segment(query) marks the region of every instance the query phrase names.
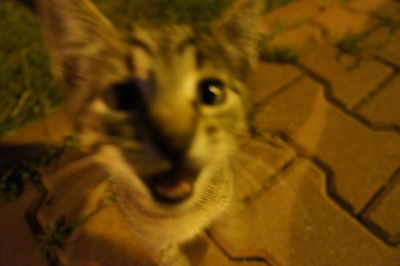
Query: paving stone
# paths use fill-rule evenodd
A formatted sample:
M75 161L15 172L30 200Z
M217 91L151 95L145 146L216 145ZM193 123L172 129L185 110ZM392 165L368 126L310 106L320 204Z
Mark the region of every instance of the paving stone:
M268 42L268 47L287 47L295 49L299 54L303 49L307 49L307 44L315 42L322 42L323 38L320 28L310 23L304 23L299 26L292 29L287 30L273 38Z
M387 23L387 19L389 19L395 22L393 26L398 28L398 22L400 18L400 4L398 1L394 0L391 1L387 0L389 1L385 1L374 10L372 12L373 15L378 15L378 17L382 17ZM397 24L396 26L396 22L397 20Z
M363 216L364 219L372 223L377 226L381 229L386 233L386 240L394 244L400 244L400 174L398 174L396 178L394 183L389 186L379 198L375 200L374 204L369 208Z
M373 98L360 108L358 112L365 117L375 125L386 126L396 125L400 127L400 75L397 75L390 83L379 91Z
M254 105L261 102L267 97L300 76L302 74L298 69L291 65L285 64L278 64L261 62L258 65L253 75L250 83L251 93L251 100Z
M327 10L325 9L341 6L346 6L347 2L346 0L304 0L302 1L313 2L318 2L320 7L323 10Z
M365 49L371 50L376 53L382 49L391 41L392 37L392 31L390 28L386 27L379 27L368 35L361 43L363 51Z
M262 187L267 185L280 170L287 164L294 159L296 155L292 148L290 147L277 137L269 136L265 134L264 135L250 140L243 144L233 164L235 173L236 181L237 195L240 200L251 195L257 191Z
M291 28L298 26L307 21L312 17L316 15L319 11L319 5L316 3L311 3L303 1L292 1L292 2L282 7L276 9L264 15L260 21L260 28L261 32L267 35L274 35Z
M265 258L273 265L309 265L344 266L363 265L370 266L381 265L396 266L400 260L400 249L388 247L364 228L361 224L336 205L327 194L324 173L306 160L300 158L277 179L275 184L255 197L251 199L237 211L235 217L221 222L213 227L211 231L212 236L231 254L236 257L247 256L257 256Z
M354 13L350 12L342 7L334 7L328 9L317 16L313 18L313 22L317 23L323 27L334 41L341 39L347 35L364 33L365 32L376 24L372 17L366 14Z
M3 138L0 138L0 143L12 143L16 144L39 143L58 143L63 140L63 138L70 134L72 129L72 125L69 120L67 114L60 110L53 113L42 119L33 121L29 123L25 127L11 132Z
M35 240L26 221L25 213L37 195L33 185L28 184L24 191L26 191L17 201L9 203L0 199L0 212L1 216L0 223L0 265L8 266L9 265L22 266L26 265L39 266L47 265L48 263L44 254L40 249L38 241Z
M83 220L85 222L75 227L70 236L63 240L65 245L64 249L57 252L58 257L64 265L100 265L104 266L121 265L155 265L141 246L129 233L129 228L115 205L110 200L109 184L106 180L107 175L105 170L98 164L85 158L84 154L77 153L67 154L62 159L42 171L43 178L50 193L48 197L51 201L40 209L38 219L45 228L62 220L65 225L71 225Z
M356 11L361 11L366 13L370 13L375 11L384 4L385 4L391 1L392 0L353 0L346 6Z
M59 256L65 265L100 265L104 266L123 265L155 266L146 252L137 241L132 238L127 227L116 206L109 206L100 210L83 225L75 231L68 240L67 244L63 251L59 251Z
M300 63L330 83L333 97L337 100L344 104L346 108L351 109L357 105L361 100L368 96L370 92L376 89L392 72L391 68L379 62L369 59L364 59L357 62L353 56L347 55L339 56L339 51L327 43L323 43L308 47L310 52L300 58Z
M184 247L184 251L189 258L193 266L208 266L212 265L225 266L244 265L249 266L263 266L268 264L261 262L253 261L241 258L237 258L237 260L229 259L214 243L210 238L204 235L201 235L194 240L189 243Z
M397 31L391 38L387 45L382 49L378 52L379 57L380 57L390 62L398 67L400 67L400 31Z
M390 132L374 132L325 100L323 89L319 84L309 78L305 78L268 101L264 110L260 111L255 120L258 128L274 132L282 132L291 138L301 151L306 154L317 157L334 172L334 176L330 183L330 190L352 206L354 213L358 213L368 201L386 182L400 164L400 135Z
M364 39L360 41L358 53L364 56L373 56L378 57L389 63L394 65L400 68L400 31L394 32L391 28L382 26L383 27L379 27L371 33Z

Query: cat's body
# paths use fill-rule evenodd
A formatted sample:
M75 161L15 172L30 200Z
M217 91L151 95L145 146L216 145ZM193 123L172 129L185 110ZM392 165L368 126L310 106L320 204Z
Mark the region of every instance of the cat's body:
M66 89L66 105L77 128L82 145L91 151L94 160L105 166L109 176L110 187L120 210L127 221L133 238L142 243L158 263L164 265L187 265L186 261L175 254L177 245L191 238L224 212L232 200L233 188L233 175L230 164L239 137L246 129L246 81L255 59L256 20L262 5L260 0L240 0L207 31L197 31L189 26L171 25L159 27L144 25L135 25L130 33L122 35L86 0L38 0L38 11L46 42L52 58L54 73Z

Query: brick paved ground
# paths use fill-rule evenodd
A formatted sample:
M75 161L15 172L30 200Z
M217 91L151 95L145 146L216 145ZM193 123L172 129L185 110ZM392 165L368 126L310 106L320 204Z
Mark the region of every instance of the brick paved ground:
M281 265L286 266L331 265L400 266L400 0L297 0L266 15L261 22L261 29L267 36L269 47L289 47L295 51L298 58L290 63L260 63L252 81L254 110L252 117L252 138L244 142L243 151L237 161L239 206L224 220L216 223L202 236L187 245L186 251L195 265ZM59 258L73 265L130 265L133 256L123 222L112 205L105 205L78 230L84 235L69 242ZM28 187L20 200L12 204L0 202L1 215L12 219L0 219L0 238L14 241L0 241L0 265L42 265L46 260L35 243L23 218L38 193L36 189ZM90 183L80 181L81 172L74 175L76 179L61 185L55 193L64 194L63 188L78 189L71 184L79 183L79 189L92 190L90 196L77 192L73 196L88 204L84 210L79 206L68 204L68 199L56 203L69 213L89 213L99 208L102 196L107 193L100 177ZM45 206L39 213L40 222L47 225L53 216L61 212ZM59 140L64 130L46 130L45 139ZM49 120L47 128L53 128L54 121L61 121L58 115ZM95 244L102 252L93 252L85 247ZM25 131L40 132L35 125ZM102 171L97 167L80 171ZM20 139L19 134L9 137L14 140ZM32 138L44 139L41 133ZM28 257L30 264L23 262ZM50 188L58 185L49 183Z

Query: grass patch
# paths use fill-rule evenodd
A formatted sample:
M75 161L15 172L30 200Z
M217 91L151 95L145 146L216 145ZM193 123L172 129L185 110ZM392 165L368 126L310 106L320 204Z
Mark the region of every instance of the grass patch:
M112 2L108 0L93 0L102 12L116 24L125 27L129 26L132 22L132 20L149 22L154 23L162 23L169 22L187 24L198 24L202 25L207 24L220 15L222 11L230 5L235 0L120 0ZM281 6L291 2L294 0L265 0L265 12L268 12Z
M120 0L116 1L102 0L95 0L93 1L105 15L116 24L123 27L129 27L132 21L143 21L147 23L165 23L198 24L203 24L208 23L218 16L222 11L225 8L233 1L231 0L149 0Z
M322 8L329 8L337 6L341 6L346 4L350 2L350 0L327 0L321 4Z
M362 49L362 45L363 41L369 36L366 34L351 34L343 37L343 38L336 42L336 45L339 50L346 53L350 53L355 54L361 52L363 48Z
M388 15L384 13L377 11L379 12L373 12L372 15L379 21L381 25L389 28L393 31L399 29L400 27L400 17L396 17Z
M266 0L265 9L266 12L268 12L279 7L287 4L293 1L294 0Z
M262 61L277 63L279 63L294 64L298 62L298 55L294 48L287 46L269 46L268 44L268 40L269 40L267 36L264 35L259 38L258 42L259 52L259 59Z
M281 63L294 64L298 62L298 55L296 51L291 47L285 47L281 46L283 47L277 47L263 48L260 52L259 56L260 60L270 62L277 63Z
M35 236L37 240L41 249L47 253L51 253L57 251L55 250L61 249L65 246L67 238L77 229L81 226L85 224L89 219L100 211L104 208L110 205L115 203L115 199L112 196L105 198L100 202L100 206L93 211L85 215L79 217L69 223L67 222L65 217L63 216L53 223L52 223L44 228L44 233Z
M8 130L22 125L27 121L39 117L49 109L59 102L59 92L55 83L51 77L48 64L48 58L42 44L41 37L37 25L37 21L29 12L18 6L12 0L3 0L0 4L0 43L0 85L0 105L3 109L0 113L0 136L4 135Z
M77 147L78 145L76 138L72 135L66 139L61 145L53 147L31 146L21 146L11 147L7 149L7 153L11 156L19 157L18 159L0 166L0 198L9 202L15 201L22 194L25 182L29 180L36 180L39 175L38 169L48 165L54 160L60 156L66 151ZM4 150L1 151L5 154Z

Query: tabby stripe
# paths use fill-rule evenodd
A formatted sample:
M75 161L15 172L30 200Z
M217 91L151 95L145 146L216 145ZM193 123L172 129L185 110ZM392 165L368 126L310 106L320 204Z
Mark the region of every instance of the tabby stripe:
M128 40L130 44L142 49L144 51L149 55L152 56L154 55L154 53L150 47L143 41L139 39L135 38L129 38L129 40Z
M187 48L195 45L196 43L196 39L192 37L190 37L184 40L177 46L177 50L176 51L180 54L182 54Z

